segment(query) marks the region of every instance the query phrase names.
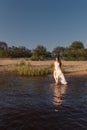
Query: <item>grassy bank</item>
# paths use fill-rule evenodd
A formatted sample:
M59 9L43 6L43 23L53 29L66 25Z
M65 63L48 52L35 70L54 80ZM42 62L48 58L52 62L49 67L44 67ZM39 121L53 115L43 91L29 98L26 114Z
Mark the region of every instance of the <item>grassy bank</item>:
M23 59L0 59L0 71L7 71L7 70L19 73L21 76L22 74L25 75L25 73L25 72L29 74L26 74L27 75L29 75L30 72L30 75L39 75L41 72L41 76L43 71L43 73L46 73L42 75L45 75L50 73L50 71L52 71L53 62L54 62L53 60L41 61L30 61L29 59L25 59L21 58ZM87 61L62 61L63 66L62 67L62 71L63 69L64 74L69 75L87 75ZM35 74L36 73L38 74Z
M25 61L22 61L18 64L6 66L8 65L6 65L2 67L2 71L7 72L17 73L18 75L23 76L45 76L52 73L52 66L51 65L49 66L44 66L36 65L38 66L32 65L28 62L28 63L27 65Z

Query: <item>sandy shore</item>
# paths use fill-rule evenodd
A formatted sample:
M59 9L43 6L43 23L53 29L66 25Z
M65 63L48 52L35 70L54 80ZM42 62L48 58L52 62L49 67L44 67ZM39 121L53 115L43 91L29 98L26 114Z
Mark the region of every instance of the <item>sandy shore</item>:
M65 73L65 74L70 75L87 75L87 61L62 61L63 65L63 67L62 67ZM32 65L35 65L48 66L52 65L54 61L53 60L43 61L31 61L27 59L9 59L5 58L7 59L0 59L0 65L1 67L5 65L11 65L18 64L22 61L26 61L24 62L29 63Z
M64 71L67 73L65 74L72 75L87 75L87 61L63 61L63 65Z

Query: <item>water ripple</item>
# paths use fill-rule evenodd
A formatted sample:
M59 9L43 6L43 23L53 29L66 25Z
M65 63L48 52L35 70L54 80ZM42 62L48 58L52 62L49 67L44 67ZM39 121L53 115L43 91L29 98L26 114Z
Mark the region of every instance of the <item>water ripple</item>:
M56 129L60 130L64 130L68 129L73 130L86 130L87 128L87 84L86 77L80 77L82 76L76 77L66 77L68 81L69 81L67 86L61 85L56 86L54 82L53 77L46 77L40 78L42 77L34 78L24 78L13 75L7 73L5 74L0 74L0 125L0 130L30 130L28 129L42 130L47 129L52 130L56 130Z

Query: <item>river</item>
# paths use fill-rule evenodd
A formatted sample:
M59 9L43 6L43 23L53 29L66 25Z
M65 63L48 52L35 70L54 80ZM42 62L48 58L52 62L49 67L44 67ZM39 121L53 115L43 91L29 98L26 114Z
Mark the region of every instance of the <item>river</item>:
M87 77L85 76L66 76L66 80L68 81L68 85L55 85L54 80L52 76L42 77L32 77L34 78L28 77L20 77L16 75L7 73L0 73L0 130L34 130L63 130L87 130Z

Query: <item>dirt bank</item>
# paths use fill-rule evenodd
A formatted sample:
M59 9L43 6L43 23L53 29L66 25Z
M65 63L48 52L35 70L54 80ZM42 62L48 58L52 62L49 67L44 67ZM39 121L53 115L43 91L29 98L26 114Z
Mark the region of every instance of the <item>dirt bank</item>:
M64 70L65 74L70 75L87 75L87 61L62 61L63 65L62 67ZM21 59L16 58L18 59L9 59L5 58L7 59L0 59L0 66L9 65L19 64L22 60L23 61L27 63L31 63L29 64L33 65L48 66L52 64L53 64L54 61L53 60L41 61L31 61L27 58L28 59L19 58Z

